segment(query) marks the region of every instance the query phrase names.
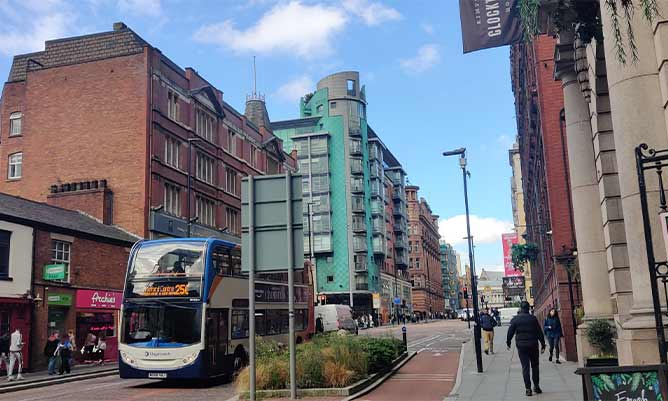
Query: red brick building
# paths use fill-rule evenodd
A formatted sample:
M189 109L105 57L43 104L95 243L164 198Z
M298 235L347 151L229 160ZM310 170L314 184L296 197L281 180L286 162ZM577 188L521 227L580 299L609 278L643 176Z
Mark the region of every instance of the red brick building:
M0 300L0 317L8 319L7 325L0 320L0 326L8 326L10 332L19 327L26 345L23 350L27 369L46 366L46 360L42 353L43 347L50 332L57 330L61 333L74 332L76 344L80 347L89 331L106 337L108 348L106 359L115 360L117 356L118 320L127 261L131 247L139 238L118 227L107 225L83 213L0 193L0 234L6 235L11 241L0 243L0 256L9 254L6 280L20 280L25 275L31 277L32 287L21 299L25 302ZM76 353L77 358L81 358L81 353Z
M552 37L539 35L531 44L518 44L513 46L511 52L511 71L518 129L518 138L523 176L524 201L526 217L526 240L539 246L540 252L531 265L535 314L542 322L551 307L558 309L564 332L564 349L568 360L577 360L573 308L580 304L579 285L573 280L569 281L567 270L573 263L573 253L576 249L571 200L563 105L563 92L560 83L553 78L555 41Z
M86 196L96 196L94 207L81 197L80 207L92 207L95 216L118 225L141 237L185 236L188 230L187 217L197 219L192 225L192 236L215 236L225 231L240 234L240 189L242 176L277 173L294 166L294 160L283 152L281 141L272 134L262 97L255 95L247 101L247 116L236 111L224 101L223 93L191 68L182 69L122 23L116 23L112 31L70 38L47 41L44 51L15 56L8 79L4 86L0 106L0 177L0 191L43 202L50 196L90 189L79 184L106 181L106 193ZM192 171L192 192L187 194L188 170Z
M413 285L412 295L413 301L413 311L420 314L424 317L433 314L445 312L445 304L442 286L440 259L440 236L438 230L438 216L432 214L431 209L425 199L418 197L419 186L406 186L406 197L408 213L409 251L409 272Z

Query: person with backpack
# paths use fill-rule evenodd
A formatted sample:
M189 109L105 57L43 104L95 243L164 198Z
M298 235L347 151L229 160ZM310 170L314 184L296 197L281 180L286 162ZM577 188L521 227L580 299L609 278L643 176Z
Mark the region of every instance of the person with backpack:
M61 363L58 375L62 375L65 373L69 374L71 370L70 364L70 360L72 356L73 346L69 339L69 337L67 334L63 334L55 352L55 355L60 358Z
M484 350L485 354L494 354L493 348L494 334L494 328L497 324L497 323L493 316L489 313L489 309L487 307L480 315L479 319L482 330L482 333L484 341Z
M556 363L561 364L559 359L560 351L560 338L563 337L563 332L559 317L556 309L552 308L549 312L545 320L543 328L549 344L549 361L552 362L554 353L556 350Z
M515 337L516 346L522 367L522 371L527 397L532 395L531 382L533 378L534 390L536 394L542 393L539 383L539 353L538 344L541 344L540 354L545 352L546 346L543 331L536 317L530 313L530 304L524 300L521 304L519 313L512 318L507 334L506 344L509 351L510 350L512 339Z

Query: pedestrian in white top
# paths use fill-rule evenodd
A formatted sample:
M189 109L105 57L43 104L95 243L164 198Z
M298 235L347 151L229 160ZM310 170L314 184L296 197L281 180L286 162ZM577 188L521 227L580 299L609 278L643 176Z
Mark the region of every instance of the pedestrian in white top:
M22 372L22 348L24 344L22 338L22 334L18 328L10 335L9 360L9 367L7 371L7 380L10 381L14 379L12 377L15 365L18 361L18 370L16 380L20 380L23 379Z

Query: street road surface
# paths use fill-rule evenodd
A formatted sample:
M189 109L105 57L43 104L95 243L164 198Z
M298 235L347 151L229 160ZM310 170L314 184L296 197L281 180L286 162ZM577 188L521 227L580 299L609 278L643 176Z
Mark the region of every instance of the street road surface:
M152 380L123 380L116 376L104 377L54 385L0 395L0 400L23 401L132 401L136 400L147 401L231 401L236 399L236 392L233 384L225 380L220 380L209 383L170 383ZM450 320L421 324L407 324L407 331L410 351L420 351L421 355L415 358L414 369L407 373L398 374L393 380L411 385L411 381L427 387L444 388L444 381L454 382L451 372L430 374L423 367L436 363L449 368L456 365L461 343L469 337L469 333L464 322ZM360 335L382 336L393 335L401 339L401 326L389 326L360 331ZM381 399L375 391L361 400L393 400L380 392ZM387 382L392 385L392 380Z

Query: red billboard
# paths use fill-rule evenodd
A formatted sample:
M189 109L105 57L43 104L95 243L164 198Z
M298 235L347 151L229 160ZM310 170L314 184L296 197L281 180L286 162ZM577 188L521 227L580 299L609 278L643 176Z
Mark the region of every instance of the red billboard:
M506 277L515 276L521 276L522 272L514 268L512 261L512 245L518 243L518 233L506 233L502 234L502 238L504 261L504 269Z

